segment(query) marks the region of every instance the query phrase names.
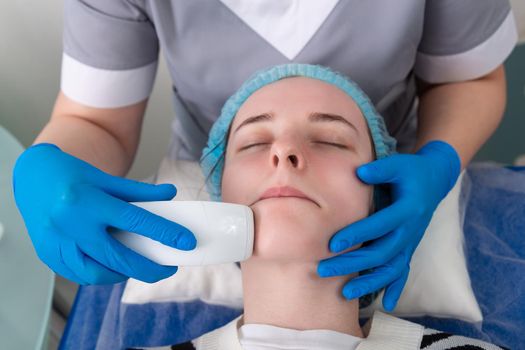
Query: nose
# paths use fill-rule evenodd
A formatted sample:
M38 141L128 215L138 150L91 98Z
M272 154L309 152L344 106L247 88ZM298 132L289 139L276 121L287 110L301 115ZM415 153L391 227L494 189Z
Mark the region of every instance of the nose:
M298 147L290 144L286 145L280 145L274 144L274 145L271 157L272 164L276 169L280 166L291 167L297 169L301 169L305 167L305 159L302 153Z

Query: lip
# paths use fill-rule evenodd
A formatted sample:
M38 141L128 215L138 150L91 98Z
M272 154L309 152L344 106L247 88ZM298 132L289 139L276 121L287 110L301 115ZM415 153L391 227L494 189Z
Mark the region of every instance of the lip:
M301 191L293 187L289 186L282 186L278 187L272 187L266 190L261 196L258 200L259 201L270 198L289 197L293 197L305 199L310 201L317 205L319 205L313 199L309 197Z

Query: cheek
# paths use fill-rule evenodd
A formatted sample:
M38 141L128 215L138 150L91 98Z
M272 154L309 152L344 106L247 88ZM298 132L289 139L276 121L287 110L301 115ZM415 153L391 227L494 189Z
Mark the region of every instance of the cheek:
M338 255L339 254L330 252L328 248L330 240L335 233L347 226L369 216L370 212L370 207L373 196L373 186L368 185L361 182L355 173L356 168L361 164L349 164L345 167L340 167L336 170L334 169L326 175L324 183L331 185L323 187L324 194L324 198L327 208L325 208L330 214L327 222L328 228L324 231L326 235L322 237L321 247L325 247L321 253L323 259ZM349 251L359 248L359 244L346 250Z
M319 172L316 176L320 190L329 207L328 210L332 212L334 216L334 224L338 230L345 226L369 215L371 200L373 191L373 187L364 183L356 176L356 168L365 162L346 157L339 159L329 159L321 160L326 163L318 166Z
M234 186L235 183L238 183L238 185L242 185L243 182L239 183L237 177L241 175L235 169L234 165L230 163L225 163L224 172L223 170L221 187L222 201L226 202L235 203L239 203L238 197L240 193L238 186Z
M257 183L258 179L257 174L257 164L252 164L245 160L229 160L227 159L225 163L221 184L222 200L225 202L243 204L247 205L253 201L254 191L258 188Z

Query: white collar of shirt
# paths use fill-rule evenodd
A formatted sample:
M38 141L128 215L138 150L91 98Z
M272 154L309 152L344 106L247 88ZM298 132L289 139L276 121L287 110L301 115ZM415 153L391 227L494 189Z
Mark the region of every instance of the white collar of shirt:
M197 350L255 350L290 349L290 345L294 345L293 349L318 350L346 349L369 350L387 349L392 350L403 350L420 349L420 344L423 334L423 326L377 311L375 311L372 320L371 328L368 337L364 339L334 331L326 330L314 330L300 331L267 325L250 324L239 327L242 315L224 326L211 332L207 333L192 342Z
M239 339L243 350L275 349L294 349L317 350L340 350L345 349L352 350L356 349L359 344L363 339L352 335L330 330L298 330L262 324L247 324L241 326L238 331Z

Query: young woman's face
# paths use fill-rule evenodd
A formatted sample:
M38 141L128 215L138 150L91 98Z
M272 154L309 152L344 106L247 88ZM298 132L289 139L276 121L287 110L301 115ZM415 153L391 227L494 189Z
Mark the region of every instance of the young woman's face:
M366 123L358 107L348 95L334 86L318 80L302 77L294 77L277 81L258 90L246 100L239 110L232 124L228 138L222 184L222 198L224 202L238 203L251 206L255 217L255 246L253 258L259 258L286 261L301 261L310 262L331 256L328 247L329 240L336 231L368 215L372 199L372 187L364 184L356 177L355 170L360 165L373 160L371 141ZM309 199L294 197L260 198L269 188L290 186L304 193Z

